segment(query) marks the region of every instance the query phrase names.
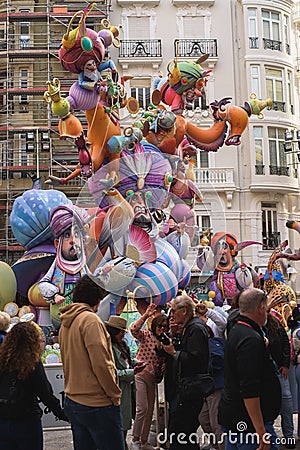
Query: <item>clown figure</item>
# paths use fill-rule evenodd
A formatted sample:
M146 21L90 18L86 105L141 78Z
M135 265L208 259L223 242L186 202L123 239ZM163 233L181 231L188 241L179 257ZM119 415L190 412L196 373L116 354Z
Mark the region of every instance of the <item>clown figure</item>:
M210 285L209 290L214 291L216 295L213 301L218 306L222 306L225 301L230 304L235 294L248 288L255 287L259 281L258 275L252 268L240 263L236 258L238 252L249 245L260 244L259 242L249 241L238 243L236 236L231 233L219 232L214 234L211 240L210 249L207 247L200 247L197 256L197 264L200 270L205 268L205 272L213 271L212 279Z

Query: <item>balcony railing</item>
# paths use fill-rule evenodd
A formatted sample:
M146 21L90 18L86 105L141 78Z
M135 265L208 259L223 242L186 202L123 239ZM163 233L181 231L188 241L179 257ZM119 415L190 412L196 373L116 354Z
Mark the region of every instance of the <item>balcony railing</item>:
M265 166L263 165L255 165L255 174L258 175L264 175L265 173Z
M274 249L279 246L281 242L280 233L281 232L272 232L274 233L269 233L266 235L263 234L262 239L262 241L264 245L262 248L264 250L270 250Z
M259 47L258 41L258 37L249 37L249 48L252 49L258 49Z
M279 111L286 112L286 106L285 102L274 101L273 99L272 106L268 108L275 111Z
M178 57L190 57L197 58L205 54L209 54L210 57L218 57L217 46L217 39L179 39L174 42L174 56L177 52ZM177 47L178 44L178 49Z
M282 43L283 42L270 39L263 38L264 49L268 49L282 51Z
M289 176L289 167L281 166L277 166L269 165L270 175Z
M215 187L219 186L220 187L235 187L233 175L234 171L233 168L197 168L193 170L195 174L196 183L205 187L205 185L209 186L210 185Z
M143 57L141 58L154 57L162 57L161 39L154 39L152 40L122 40L121 45L119 51L119 58L135 58Z

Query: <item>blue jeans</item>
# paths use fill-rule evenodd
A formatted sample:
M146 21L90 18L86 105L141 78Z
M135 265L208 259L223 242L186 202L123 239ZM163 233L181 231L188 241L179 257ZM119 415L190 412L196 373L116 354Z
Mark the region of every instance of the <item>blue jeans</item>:
M41 421L40 419L25 420L27 419L16 420L0 419L0 449L19 450L43 450L43 435Z
M284 438L292 438L294 433L293 414L293 404L290 386L289 379L284 379L280 373L279 379L280 379L282 395L281 412L281 425Z
M227 430L225 430L226 436L225 446L225 450L256 450L259 445L256 439L252 441L251 437L255 434L254 433L249 436L248 441L246 441L246 437L247 433L231 433ZM265 424L266 433L269 433L271 436L271 446L270 450L279 450L279 443L275 440L278 439L273 426L273 422L269 422Z
M65 413L70 420L75 450L125 450L124 436L123 433L120 406L90 407L77 403L66 397L64 407Z
M297 364L296 367L295 372L297 387L297 393L298 411L298 421L297 436L300 437L300 364Z

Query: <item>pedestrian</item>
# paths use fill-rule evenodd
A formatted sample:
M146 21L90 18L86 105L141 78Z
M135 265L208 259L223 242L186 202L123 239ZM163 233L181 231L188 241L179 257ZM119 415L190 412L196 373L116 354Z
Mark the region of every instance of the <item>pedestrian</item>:
M117 370L119 386L122 392L121 399L121 410L125 445L127 450L128 448L126 441L127 432L132 428L132 420L135 414L135 384L134 375L141 371L145 368L145 363L132 359L130 352L130 349L124 337L127 330L127 320L119 316L110 316L108 321L105 322L106 327L111 337L114 358Z
M59 338L65 382L65 411L70 420L75 450L100 450L125 449L120 406L121 391L117 383L117 374L112 351L111 339L102 321L96 314L101 299L105 297L106 292L85 275L76 282L73 293L73 304L66 305L61 310L61 324Z
M226 450L261 450L278 449L277 437L274 430L273 423L280 411L281 403L281 389L277 370L268 350L262 328L267 323L267 297L263 290L255 288L249 288L241 293L239 300L240 314L236 323L230 331L226 345L224 360L224 371L225 383L219 406L218 420L226 432Z
M298 420L297 428L297 432L298 440L300 437L300 311L298 305L292 310L292 316L288 320L288 325L291 331L292 358L292 362L295 367L295 373L297 388Z
M201 319L194 317L195 305L192 299L186 295L180 295L171 301L171 314L175 322L181 329L181 339L177 351L172 343L169 345L163 345L164 350L171 355L176 360L175 367L174 380L176 380L176 393L171 402L170 407L169 428L170 450L194 450L199 449L197 431L199 424L198 417L204 402L204 396L197 393L188 400L182 397L182 393L180 389L182 380L189 378L194 379L200 374L208 374L209 352L208 336L205 324Z
M210 354L210 359L209 366L214 382L215 391L205 399L204 404L199 415L199 422L204 432L207 436L209 441L205 449L209 450L213 448L221 450L224 450L225 446L222 440L222 429L218 422L218 408L224 385L224 359L225 339L221 337L215 337L211 328L206 325L208 329Z
M200 302L195 305L195 312L196 316L203 320L206 324L212 331L214 337L224 338L224 333L226 328L227 322L227 318L222 314L216 310L207 307L204 303Z
M8 330L10 326L10 315L5 312L0 312L0 347L3 342Z
M0 448L10 450L43 450L43 435L41 419L42 415L42 410L39 405L40 399L59 420L68 421L58 399L54 396L52 388L47 378L41 359L43 349L42 332L33 322L19 322L7 334L0 350Z
M145 363L144 370L135 375L136 397L136 414L133 426L132 433L131 450L153 450L154 448L148 441L155 401L156 388L156 384L162 380L165 370L165 359L157 355L156 349L160 344L157 337L168 330L168 318L163 314L157 313L156 306L153 302L147 308L145 312L136 322L132 324L130 329L133 337L139 341L139 346L137 354L137 359ZM143 325L152 316L151 329L142 329Z

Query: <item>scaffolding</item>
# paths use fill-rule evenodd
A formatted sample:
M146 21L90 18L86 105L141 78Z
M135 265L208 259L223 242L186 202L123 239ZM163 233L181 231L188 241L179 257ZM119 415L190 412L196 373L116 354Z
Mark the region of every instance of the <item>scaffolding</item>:
M44 102L43 95L47 88L45 83L55 77L60 79L62 95L67 96L69 88L77 77L66 72L59 63L58 54L62 37L66 30L69 22L74 13L85 8L88 2L75 0L67 6L62 2L39 0L8 0L0 2L0 259L10 264L16 261L23 252L23 248L16 242L9 225L9 217L14 200L26 190L31 188L34 180L41 179L42 183L54 171L58 176L65 177L74 169L78 161L78 152L72 140L61 140L58 131L58 118L52 115L50 107ZM103 18L108 18L111 7L110 0L101 0L87 18L87 26L96 30L101 28L100 23ZM71 200L75 200L81 187L82 182L78 179L61 188ZM86 126L84 115L79 115L84 127Z

